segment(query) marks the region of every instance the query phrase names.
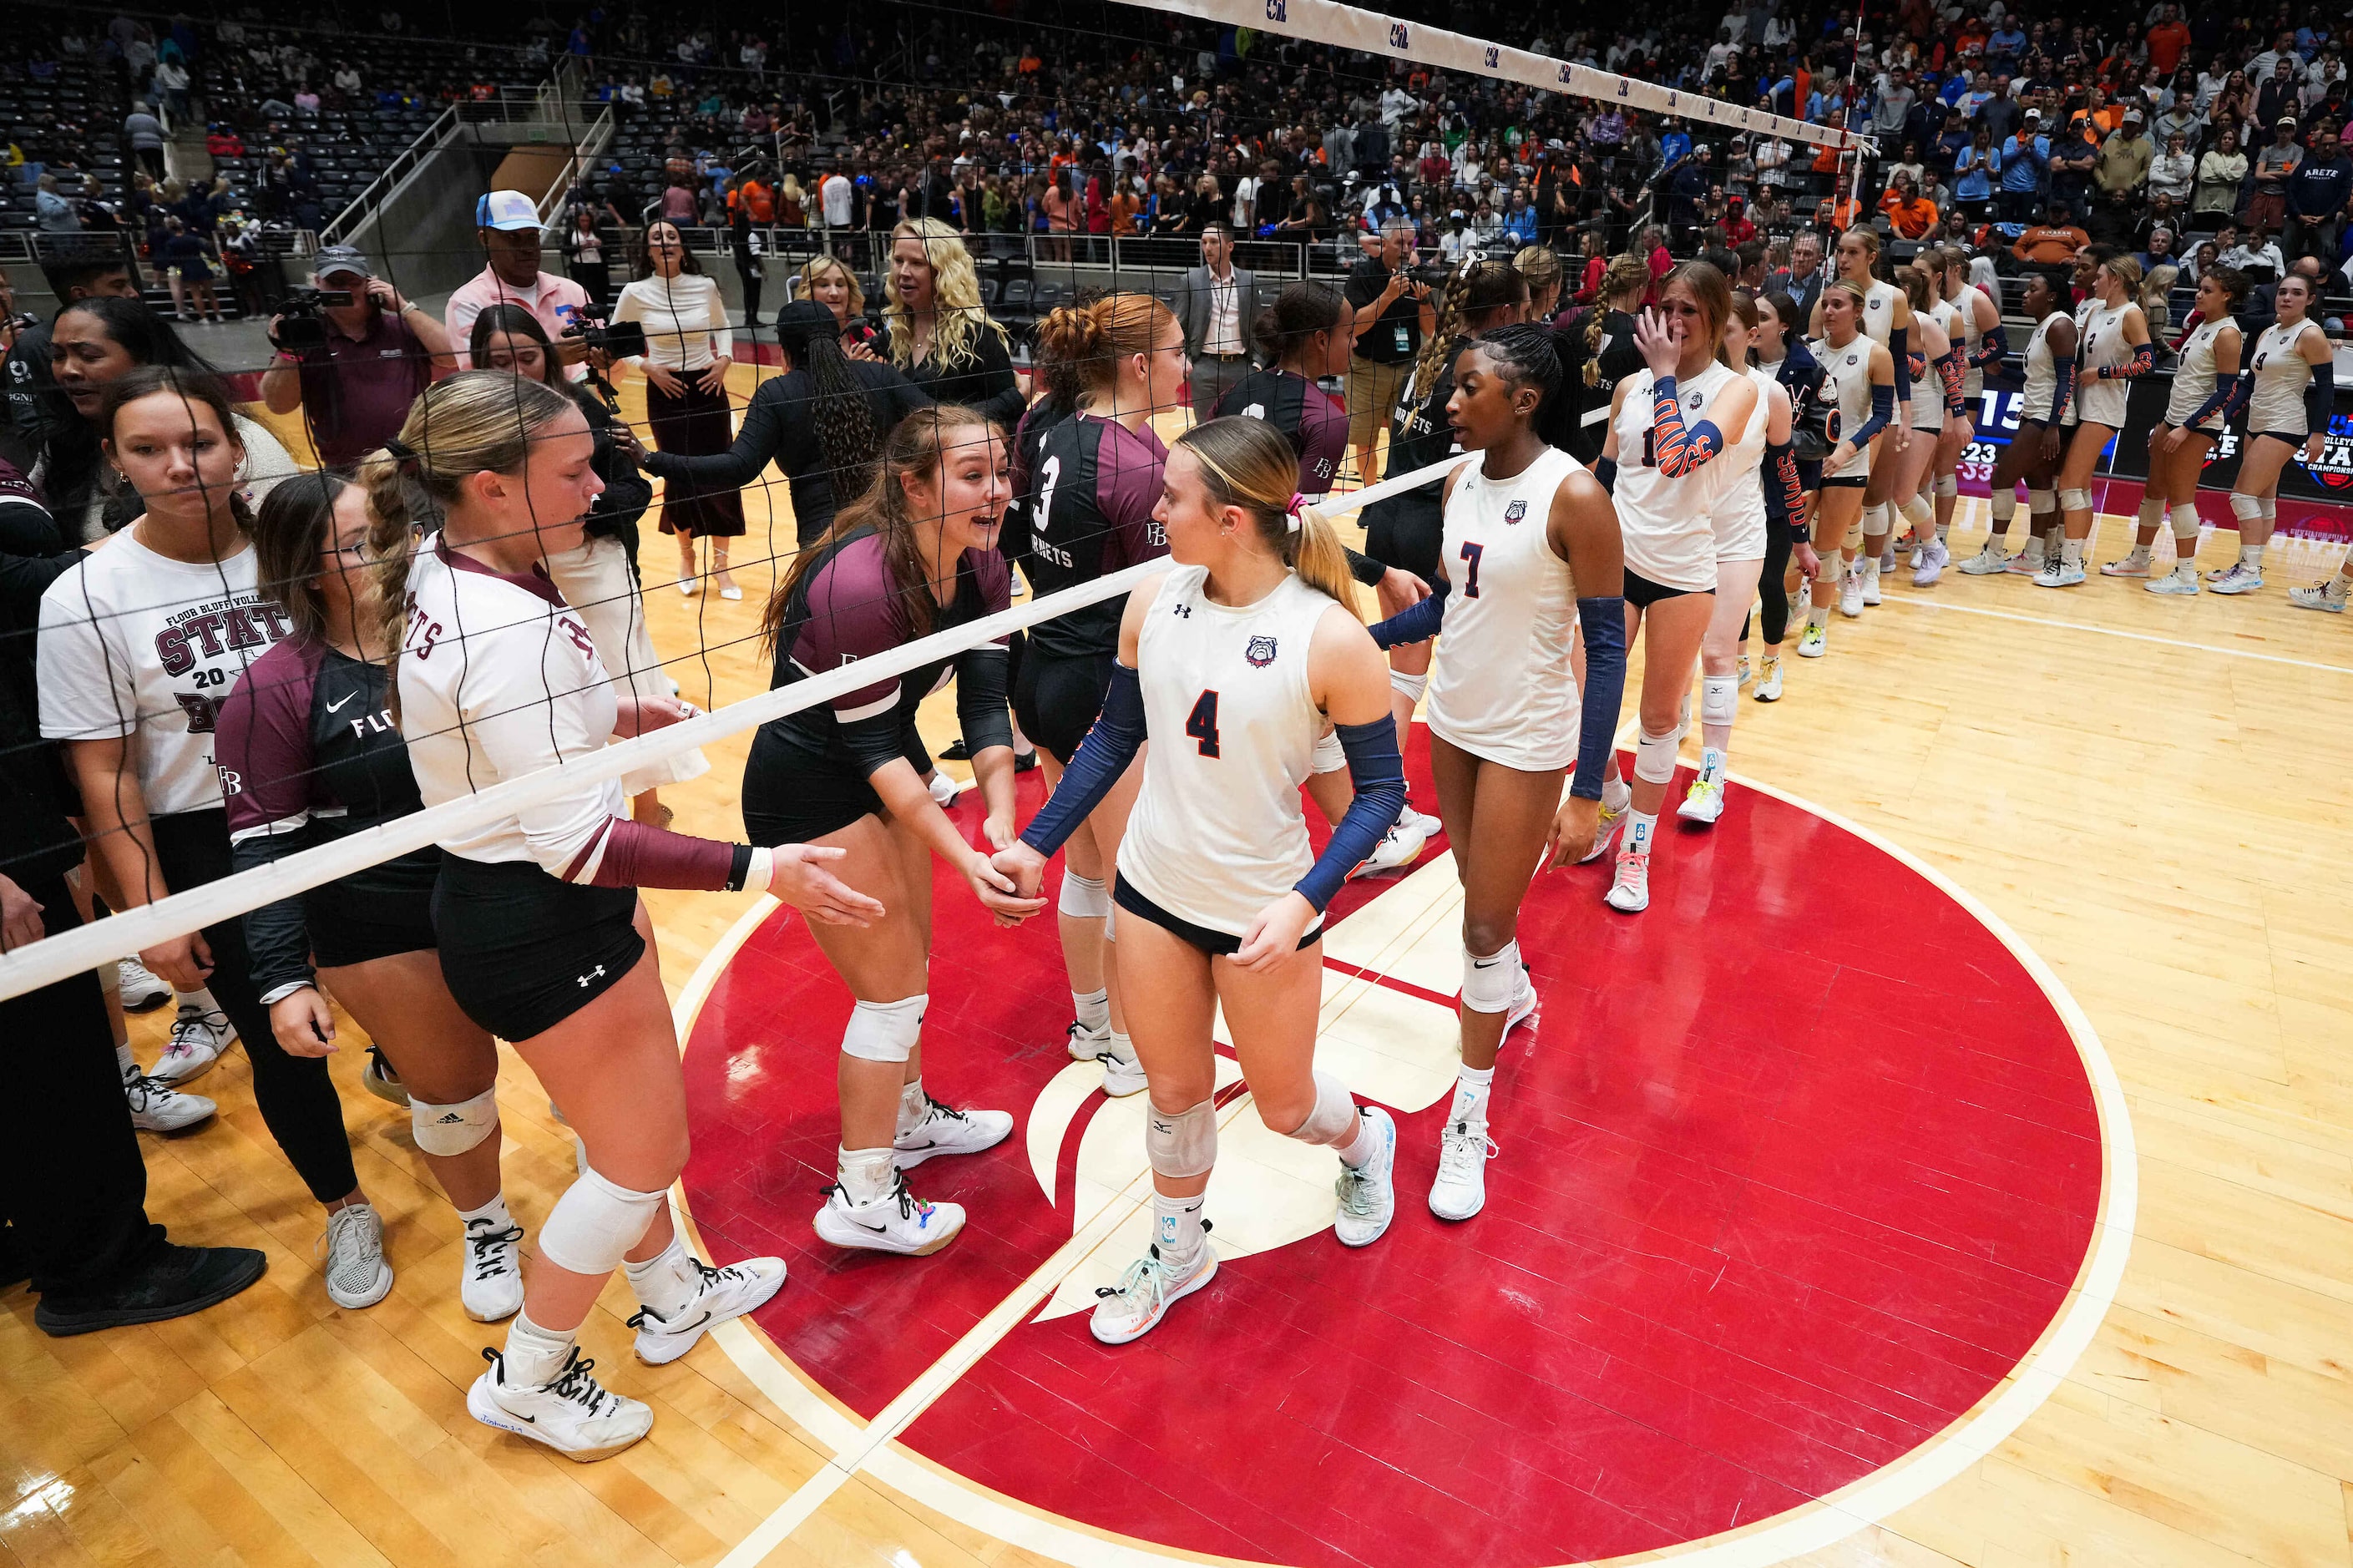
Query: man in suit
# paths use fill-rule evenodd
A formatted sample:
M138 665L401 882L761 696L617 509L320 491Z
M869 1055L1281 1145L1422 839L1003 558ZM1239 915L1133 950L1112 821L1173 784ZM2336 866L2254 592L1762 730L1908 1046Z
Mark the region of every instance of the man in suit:
M1232 237L1223 224L1210 224L1201 234L1203 265L1186 271L1176 300L1176 315L1184 331L1186 351L1192 363L1191 395L1196 422L1209 419L1223 395L1250 373L1250 326L1255 310L1255 274L1232 267Z
M1797 307L1799 325L1810 320L1814 304L1819 300L1823 281L1822 260L1823 254L1820 237L1812 229L1801 229L1792 240L1789 268L1775 271L1767 278L1767 291L1787 291Z

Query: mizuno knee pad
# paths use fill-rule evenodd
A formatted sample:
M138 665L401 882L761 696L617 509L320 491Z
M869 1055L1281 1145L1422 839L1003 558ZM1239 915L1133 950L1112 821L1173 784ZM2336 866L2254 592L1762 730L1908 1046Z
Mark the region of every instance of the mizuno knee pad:
M2093 509L2093 499L2089 489L2075 488L2059 489L2057 500L2061 511L2087 511Z
M1312 1074L1316 1092L1315 1102L1305 1121L1284 1135L1306 1142L1344 1149L1355 1141L1359 1131L1359 1119L1353 1098L1341 1080L1318 1069Z
M1218 1136L1214 1101L1206 1099L1184 1111L1168 1113L1148 1106L1145 1136L1148 1162L1155 1173L1174 1179L1194 1178L1208 1173L1215 1163Z
M1736 716L1738 679L1736 675L1704 677L1702 688L1701 715L1704 725L1727 726L1733 724Z

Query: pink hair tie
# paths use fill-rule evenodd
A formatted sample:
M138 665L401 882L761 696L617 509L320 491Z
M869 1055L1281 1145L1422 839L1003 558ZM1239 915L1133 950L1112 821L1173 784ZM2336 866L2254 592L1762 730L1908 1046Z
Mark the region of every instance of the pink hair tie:
M1302 510L1306 503L1305 498L1302 494L1295 492L1291 498L1286 510L1290 520L1287 531L1293 532L1299 531L1302 525Z

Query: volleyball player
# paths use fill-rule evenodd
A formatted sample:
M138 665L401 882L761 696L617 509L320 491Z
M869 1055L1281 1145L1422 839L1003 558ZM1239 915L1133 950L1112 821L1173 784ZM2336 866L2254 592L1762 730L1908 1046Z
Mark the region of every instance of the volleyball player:
M2032 575L2041 573L2058 519L2058 500L2052 489L2059 464L2063 421L2073 395L2078 332L2065 308L2066 289L2056 270L2039 269L2029 275L2023 298L2024 310L2035 323L2024 354L2024 373L2015 432L1999 456L1990 485L1990 525L1980 552L1959 565L1962 574L1978 575L2011 572ZM2030 540L2014 556L2005 545L2017 506L2017 488L2021 481L2027 486L2030 512Z
M1176 565L1127 598L1113 679L1099 717L1046 806L997 861L1027 892L1038 889L1047 860L1144 752L1143 785L1119 850L1116 900L1125 917L1118 942L1124 992L1152 1099L1145 1142L1154 1181L1154 1244L1099 1300L1090 1330L1106 1344L1135 1340L1217 1272L1201 1206L1217 1152L1213 1018L1220 1004L1258 1112L1270 1130L1339 1153L1337 1239L1354 1247L1377 1241L1394 1215L1395 1123L1386 1110L1356 1104L1340 1079L1313 1068L1322 984L1322 914L1351 869L1398 816L1405 787L1382 660L1355 615L1339 541L1295 489L1296 455L1271 427L1253 420L1220 416L1186 433L1170 454L1156 509ZM1356 796L1320 857L1312 856L1298 796L1325 725L1336 727Z
M1862 331L1866 291L1842 278L1825 284L1816 310L1824 331L1816 353L1831 383L1824 395L1836 412L1835 442L1824 461L1813 516L1813 548L1819 559L1807 622L1798 650L1801 658L1820 658L1826 655L1828 610L1834 595L1840 595L1841 613L1860 614L1860 601L1849 611L1842 581L1832 581L1833 563L1862 541L1864 498L1873 468L1891 459L1882 437L1896 415L1894 355Z
M1757 382L1723 362L1726 325L1733 319L1730 285L1713 265L1695 261L1679 266L1661 283L1659 307L1644 313L1636 334L1649 369L1620 383L1598 476L1613 496L1622 532L1628 646L1642 637L1646 665L1639 707L1641 731L1626 831L1606 901L1622 913L1647 909L1649 864L1660 810L1672 780L1688 702L1691 668L1715 615L1719 552L1714 514L1738 479L1737 462L1758 463L1764 444L1746 440L1762 395ZM1727 741L1732 692L1710 708ZM1735 624L1725 625L1724 643L1727 679Z
M249 511L236 478L245 455L225 392L210 378L161 366L141 366L109 383L94 412L104 457L141 500L139 516L108 544L53 581L42 596L37 648L42 734L63 744L82 802L85 837L110 870L123 910L228 876L233 857L215 746L218 705L248 667L287 632L285 616L261 595ZM285 1049L260 999L242 922L231 918L142 950L142 963L183 993L208 984L244 1042L264 1123L326 1214L325 1286L336 1304L356 1308L379 1301L393 1281L378 1216L360 1185L322 1040Z
M470 1019L515 1047L582 1142L584 1169L544 1219L524 1281L524 1304L467 1397L473 1417L584 1461L619 1452L650 1429L650 1408L604 1388L575 1344L578 1328L617 1266L638 1300L636 1353L653 1363L677 1360L711 1327L759 1307L784 1284L784 1262L768 1257L712 1269L675 1234L665 1195L685 1163L689 1139L677 1037L637 888L766 889L821 924L874 921L884 910L828 870L839 849L796 845L765 849L695 838L628 819L620 782L580 783L504 818L448 837L431 909L445 984ZM602 483L593 471L594 438L580 410L557 390L506 373L474 370L435 384L412 406L398 437L360 465L375 520L370 537L372 637L390 650L393 706L427 807L594 756L613 736L658 728L692 712L679 700L616 691L586 628L543 573L545 554L575 548ZM442 528L418 548L407 495L413 486L436 504Z
M2333 346L2311 314L2317 299L2312 280L2291 272L2275 286L2276 321L2259 334L2250 357L2246 447L2230 500L2242 539L2238 559L2231 566L2208 574L2207 584L2216 594L2242 595L2262 588L2262 556L2275 525L2279 478L2288 459L2300 454L2306 465L2318 461L2335 406Z
M1961 311L1938 296L1938 254L1924 252L1919 264L1897 269L1897 282L1905 289L1915 311L1924 383L1916 388L1915 430L1929 437L1913 442L1903 458L1905 470L1896 479L1897 510L1910 527L1915 586L1932 586L1949 561L1936 519L1937 486L1957 487L1955 468L1967 423L1964 382L1965 341Z
M2206 268L2198 281L2197 322L2179 342L2167 410L2148 436L2147 480L2134 547L2124 559L2101 565L2103 575L2150 578L2147 592L2192 597L2200 592L2195 559L2200 524L2196 491L2206 458L2225 428L2236 404L2243 341L2233 313L2249 290L2242 273L2218 265ZM2152 578L2151 558L2158 528L2169 516L2174 541L2174 568Z
M1452 587L1374 628L1375 642L1389 647L1445 634L1425 713L1440 810L1464 893L1460 1070L1443 1130L1430 1206L1442 1219L1467 1220L1484 1205L1484 1163L1496 1152L1488 1135L1496 1055L1510 1028L1533 1015L1538 1001L1516 939L1519 910L1539 864L1567 865L1601 837L1600 798L1624 684L1626 626L1620 521L1601 484L1540 434L1565 379L1553 332L1521 323L1481 333L1454 360L1446 419L1462 450L1478 456L1445 479L1442 565ZM1587 668L1581 701L1570 656L1581 623ZM1573 760L1575 777L1564 800L1561 781Z
M1823 432L1836 416L1821 405L1828 380L1802 334L1794 300L1783 291L1757 296L1748 336L1755 364L1773 378L1791 408L1791 456L1798 490L1783 527L1767 526L1767 554L1759 584L1759 619L1765 647L1753 694L1756 701L1778 701L1783 694L1781 650L1794 595L1803 596L1821 567L1812 544L1811 514L1830 440ZM1740 637L1739 678L1747 679L1747 623L1744 618ZM1767 503L1773 500L1772 475L1766 478Z
M1039 424L1022 492L1027 539L1010 542L1033 595L1041 596L1166 552L1166 540L1155 517L1166 450L1149 421L1155 413L1179 407L1188 370L1181 326L1167 307L1146 294L1112 292L1086 305L1057 307L1038 328L1039 374L1061 414L1026 416L1024 428ZM1144 1089L1109 949L1114 923L1108 880L1141 778L1140 771L1113 785L1066 841L1064 873L1057 897L1058 926L1076 1016L1067 1044L1074 1059L1103 1061L1105 1093L1123 1096ZM1029 629L1014 689L1014 708L1023 732L1041 748L1050 790L1094 720L1113 674L1124 600L1114 599L1041 622Z
M2060 557L2047 560L2033 582L2041 587L2069 587L2085 582L2082 555L2094 518L2090 484L2099 458L2126 420L2130 381L2153 369L2155 350L2145 317L2137 302L2141 277L2139 263L2127 256L2114 256L2101 262L2094 276L2094 298L2083 319L2078 383L2071 412L2072 433L2058 477L2063 534Z
M1788 395L1774 375L1751 362L1760 312L1748 297L1727 291L1727 315L1720 335L1725 355L1754 388L1756 403L1746 423L1718 458L1730 475L1709 511L1715 543L1716 592L1701 643L1703 750L1701 764L1678 811L1679 819L1706 826L1719 819L1724 809L1729 741L1736 715L1739 676L1736 664L1738 641L1764 573L1778 576L1789 552L1788 519L1803 515L1804 498L1790 446L1791 413Z
M754 843L802 841L842 849L841 880L871 894L886 912L861 926L811 927L818 945L856 999L838 1065L841 1121L837 1182L814 1221L818 1236L838 1247L922 1255L947 1245L965 1222L961 1206L914 1201L901 1173L935 1156L977 1152L1000 1143L1014 1125L1008 1112L953 1110L923 1090L920 1029L927 1005L933 856L959 871L985 909L1007 921L1031 912L932 799L902 748L918 704L954 675L958 711L987 811L982 833L993 850L1014 841L1014 771L1005 693L1007 645L999 638L763 724L745 766L745 824ZM874 485L838 515L827 538L797 559L772 598L763 625L776 652L775 685L786 686L1007 608L1010 576L995 544L1011 486L1003 439L976 409L945 404L908 415L884 441Z
M1947 543L1949 562L1949 531L1957 500L1957 466L1960 456L1975 439L1975 421L1982 403L1983 377L1988 365L1999 369L2008 354L2007 332L1997 300L1969 281L1967 247L1953 244L1938 252L1939 285L1944 300L1953 307L1962 328L1964 416L1958 422L1949 422L1936 468L1935 516L1939 543Z
M442 976L429 904L443 855L427 845L243 916L255 983L279 1044L291 1055L312 1055L337 1037L330 994L365 1032L406 1086L413 1139L464 1225L459 1281L463 1310L478 1321L503 1321L522 1307L521 1237L501 1193L495 1041L459 1008ZM372 523L365 489L326 471L286 479L263 502L253 534L263 595L290 629L239 679L219 709L216 747L236 868L248 870L415 812L422 805L405 744L390 713L377 618L357 613L365 587L364 551Z
M1881 573L1891 562L1900 460L1912 445L1915 413L1909 357L1915 328L1912 303L1905 290L1873 275L1882 245L1878 236L1870 226L1847 228L1835 247L1838 278L1853 285L1862 294L1861 331L1890 353L1897 413L1872 461L1862 506L1860 551L1844 551L1845 571L1853 581L1841 581L1840 604L1842 615L1859 615L1862 607L1879 604ZM1828 328L1820 300L1814 312L1822 331Z

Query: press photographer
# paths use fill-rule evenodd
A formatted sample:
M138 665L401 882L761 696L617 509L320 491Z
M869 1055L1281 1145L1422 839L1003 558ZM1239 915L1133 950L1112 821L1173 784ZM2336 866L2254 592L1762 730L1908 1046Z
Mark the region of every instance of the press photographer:
M432 381L435 370L455 371L457 363L442 323L402 296L389 281L375 277L357 249L338 246L321 248L314 261L311 290L296 290L268 326L275 353L260 383L263 401L271 413L287 414L301 408L322 467L346 468L397 434L409 407Z

